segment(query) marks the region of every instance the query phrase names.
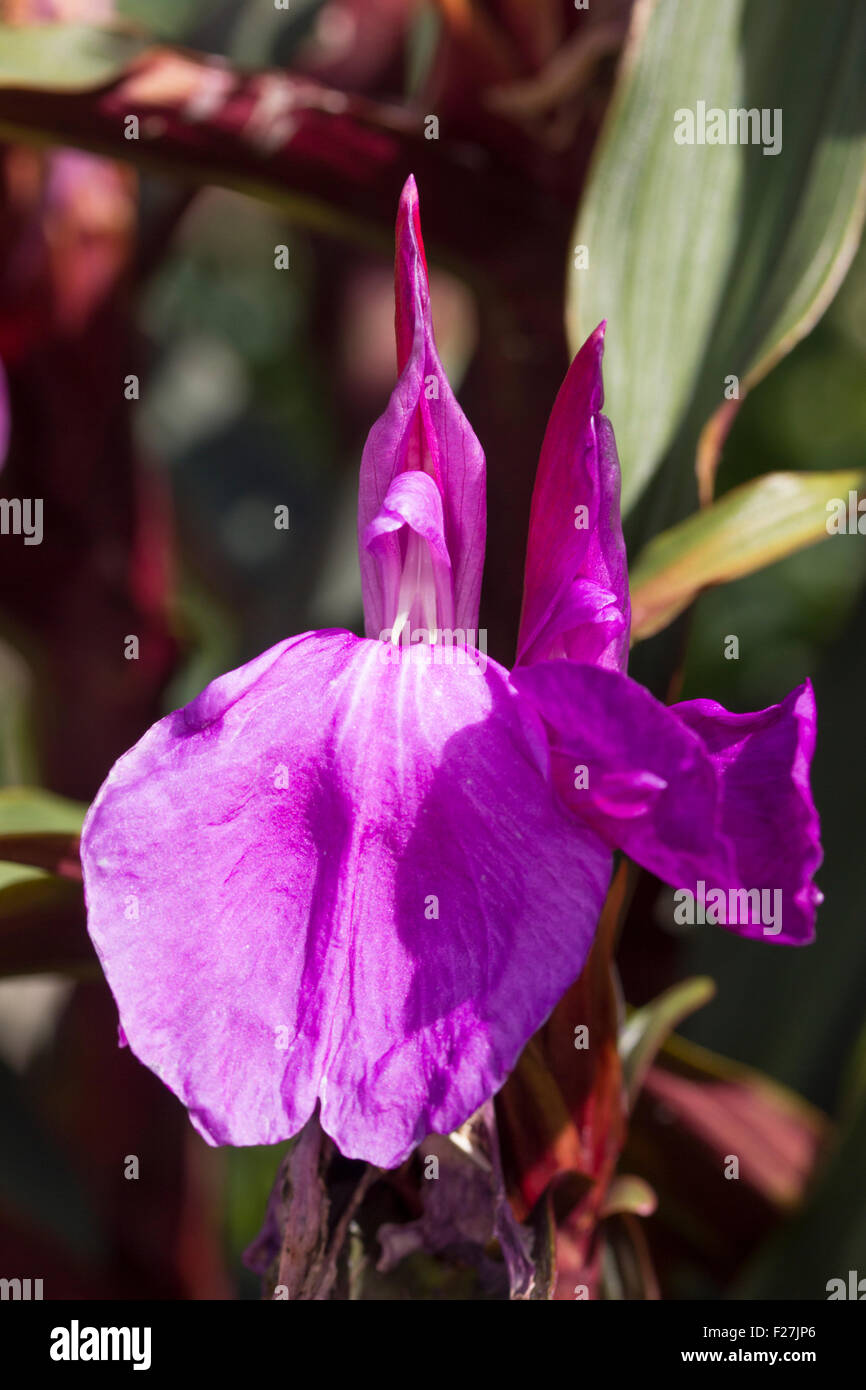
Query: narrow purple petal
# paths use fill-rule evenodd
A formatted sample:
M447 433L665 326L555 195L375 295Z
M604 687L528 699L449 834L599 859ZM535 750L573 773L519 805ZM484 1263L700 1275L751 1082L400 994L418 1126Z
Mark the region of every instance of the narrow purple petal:
M601 324L578 352L558 394L544 438L532 502L527 553L523 609L518 644L518 665L559 657L624 671L627 665L630 613L625 551L620 520L620 470L612 428L601 412L603 402L602 361L605 326Z
M412 470L424 470L434 481L442 498L445 538L452 571L454 625L464 629L476 629L485 543L485 466L483 452L452 391L439 360L435 344L415 182L410 177L402 193L397 225L396 284L396 329L399 378L385 412L370 431L362 457L359 496L359 544L366 631L372 637L393 625L394 614L387 609L380 556L365 546L366 530L380 513L396 475Z
M780 939L806 944L814 938L815 909L823 898L812 879L822 860L818 817L811 792L809 774L815 742L817 716L813 688L808 680L779 704L755 713L733 714L712 700L702 699L673 705L672 712L702 740L717 771L722 793L721 828L735 846L740 878L746 886L780 890L783 896L784 922Z
M87 817L82 847L89 925L132 1049L188 1105L194 1124L211 1143L270 1144L297 1132L320 1102L322 1124L344 1153L387 1166L399 1163L428 1132L453 1130L502 1084L520 1050L582 968L610 875L610 853L591 829L578 827L549 784L541 724L494 663L441 664L428 646L402 654L390 645L333 631L294 638L215 682L193 704L158 723L116 764Z

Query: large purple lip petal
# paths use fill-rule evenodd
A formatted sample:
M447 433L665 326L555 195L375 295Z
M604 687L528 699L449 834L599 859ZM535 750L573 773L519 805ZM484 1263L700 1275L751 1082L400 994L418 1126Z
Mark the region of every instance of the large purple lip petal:
M322 1124L344 1153L388 1166L400 1163L427 1132L453 1130L503 1083L524 1044L582 969L610 877L610 853L592 831L577 829L540 769L526 729L532 721L498 665L438 666L430 649L408 660L387 645L336 632L296 638L217 682L192 705L160 722L117 764L88 815L82 847L90 928L132 1049L185 1103L197 1128L211 1143L270 1144L297 1132L320 1102Z

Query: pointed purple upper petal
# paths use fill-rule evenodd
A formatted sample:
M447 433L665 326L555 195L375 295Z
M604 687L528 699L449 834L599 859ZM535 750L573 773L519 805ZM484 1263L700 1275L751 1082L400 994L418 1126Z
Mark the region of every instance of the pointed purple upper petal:
M450 387L438 357L433 332L426 264L420 228L417 188L410 177L402 193L397 225L396 284L396 330L399 378L387 408L371 430L362 457L359 496L359 543L366 632L375 637L393 625L395 614L387 607L385 591L389 581L382 571L381 554L365 544L370 525L381 512L396 476L412 470L423 470L434 480L442 500L445 541L450 561L454 626L476 630L485 544L485 466L483 452Z
M518 645L518 665L559 657L624 671L627 665L630 613L626 559L620 519L620 471L613 432L608 420L600 413L603 402L602 366L604 323L597 328L577 354L556 399L545 434L532 501L526 562L524 596Z
M790 693L782 703L754 713L738 714L729 712L713 700L702 699L676 704L670 710L701 739L716 769L721 788L721 827L736 848L740 879L748 886L779 888L783 895L784 923L780 939L805 944L814 938L815 908L823 898L812 879L822 860L819 822L810 787L809 772L815 744L817 715L812 684L808 681Z
M698 701L667 708L629 677L602 668L556 660L515 670L511 682L544 720L548 733L556 784L563 801L608 842L678 889L698 894L701 880L708 890L780 893L781 921L760 918L757 898L747 914L745 897L739 919L719 922L742 935L800 945L813 938L814 908L821 896L810 880L820 861L817 820L807 780L814 741L815 707L808 684L793 693L780 705L753 715L730 714L712 701Z
M337 631L294 638L215 682L189 707L159 722L116 764L88 815L81 844L90 927L131 1048L187 1104L196 1127L211 1143L270 1144L297 1132L320 1101L322 1124L344 1153L388 1166L398 1164L429 1131L452 1131L501 1085L523 1046L579 972L593 935L609 878L610 851L561 805L548 780L542 726L495 664L440 665L430 647L404 652Z

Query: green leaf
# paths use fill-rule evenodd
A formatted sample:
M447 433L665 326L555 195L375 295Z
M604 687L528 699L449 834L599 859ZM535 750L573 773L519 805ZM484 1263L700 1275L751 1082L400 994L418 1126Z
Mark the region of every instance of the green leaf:
M641 1088L644 1078L659 1050L682 1020L709 1002L715 994L715 984L708 977L697 977L676 983L651 1002L630 1014L620 1032L619 1047L625 1087L629 1106L633 1106Z
M129 32L103 29L84 24L51 24L25 26L0 24L0 86L65 91L85 90L101 86L117 76L130 61L147 46L147 39Z
M78 848L78 837L86 809L83 805L35 788L8 788L0 790L0 859L31 866L75 879L81 878Z
M95 967L96 959L86 931L78 854L78 835L87 807L37 788L17 787L0 789L0 977L49 972L90 973Z
M120 20L127 21L160 40L181 42L186 39L194 44L195 29L205 16L211 0L115 0L115 11Z
M631 1174L616 1175L608 1188L601 1214L605 1217L618 1214L627 1213L646 1217L652 1215L657 1207L658 1199L652 1187L642 1177Z
M641 554L631 571L632 640L648 638L669 624L693 600L702 588L736 579L828 537L828 502L840 498L847 506L849 492L866 486L866 472L846 471L837 472L769 474L731 491L718 501L656 537Z
M0 977L53 973L91 974L97 971L96 957L86 930L86 918L81 887L61 877L15 868L0 864Z
M80 831L87 808L82 804L56 795L38 788L26 787L0 788L0 852L4 836L17 836L30 834L51 833L61 835L74 834Z
M723 0L699 5L687 0L638 4L621 71L595 156L572 242L588 247L589 267L569 272L567 326L573 351L603 317L609 324L605 365L607 409L615 425L623 470L623 509L632 506L670 449L691 460L703 425L715 416L703 443L704 494L737 402L724 399L726 377L739 377L739 397L808 331L829 303L857 248L866 209L866 10L859 0L839 0L823 8L817 24L811 0ZM782 149L766 156L761 144L677 144L675 112L697 109L698 100L710 108L782 111Z

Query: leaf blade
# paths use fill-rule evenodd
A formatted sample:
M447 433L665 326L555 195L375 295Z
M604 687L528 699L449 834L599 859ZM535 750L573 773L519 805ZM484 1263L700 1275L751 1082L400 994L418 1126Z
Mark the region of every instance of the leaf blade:
M82 23L44 23L33 25L0 24L0 87L31 88L55 91L83 91L100 86L117 76L147 45L147 39L122 29L105 29Z
M643 551L631 571L632 641L638 641L653 636L683 611L703 588L745 576L807 546L828 538L828 503L833 499L847 499L849 493L866 486L866 472L846 470L838 472L768 474L729 492L723 498L657 536Z
M719 451L737 405L748 389L806 334L831 300L859 243L866 207L866 93L857 75L866 60L866 11L848 0L834 7L822 25L811 24L805 0L749 6L742 0L722 0L715 6L689 6L686 0L659 0L636 8L630 41L578 217L573 242L589 247L590 269L570 268L566 327L573 352L601 317L610 323L605 366L608 414L615 420L623 474L623 511L632 506L670 451L692 459L699 444L703 499L709 497ZM678 145L673 138L675 113L696 108L699 100L725 111L776 109L784 113L782 146L778 155L765 157L758 145ZM739 377L739 399L724 401L725 378Z

